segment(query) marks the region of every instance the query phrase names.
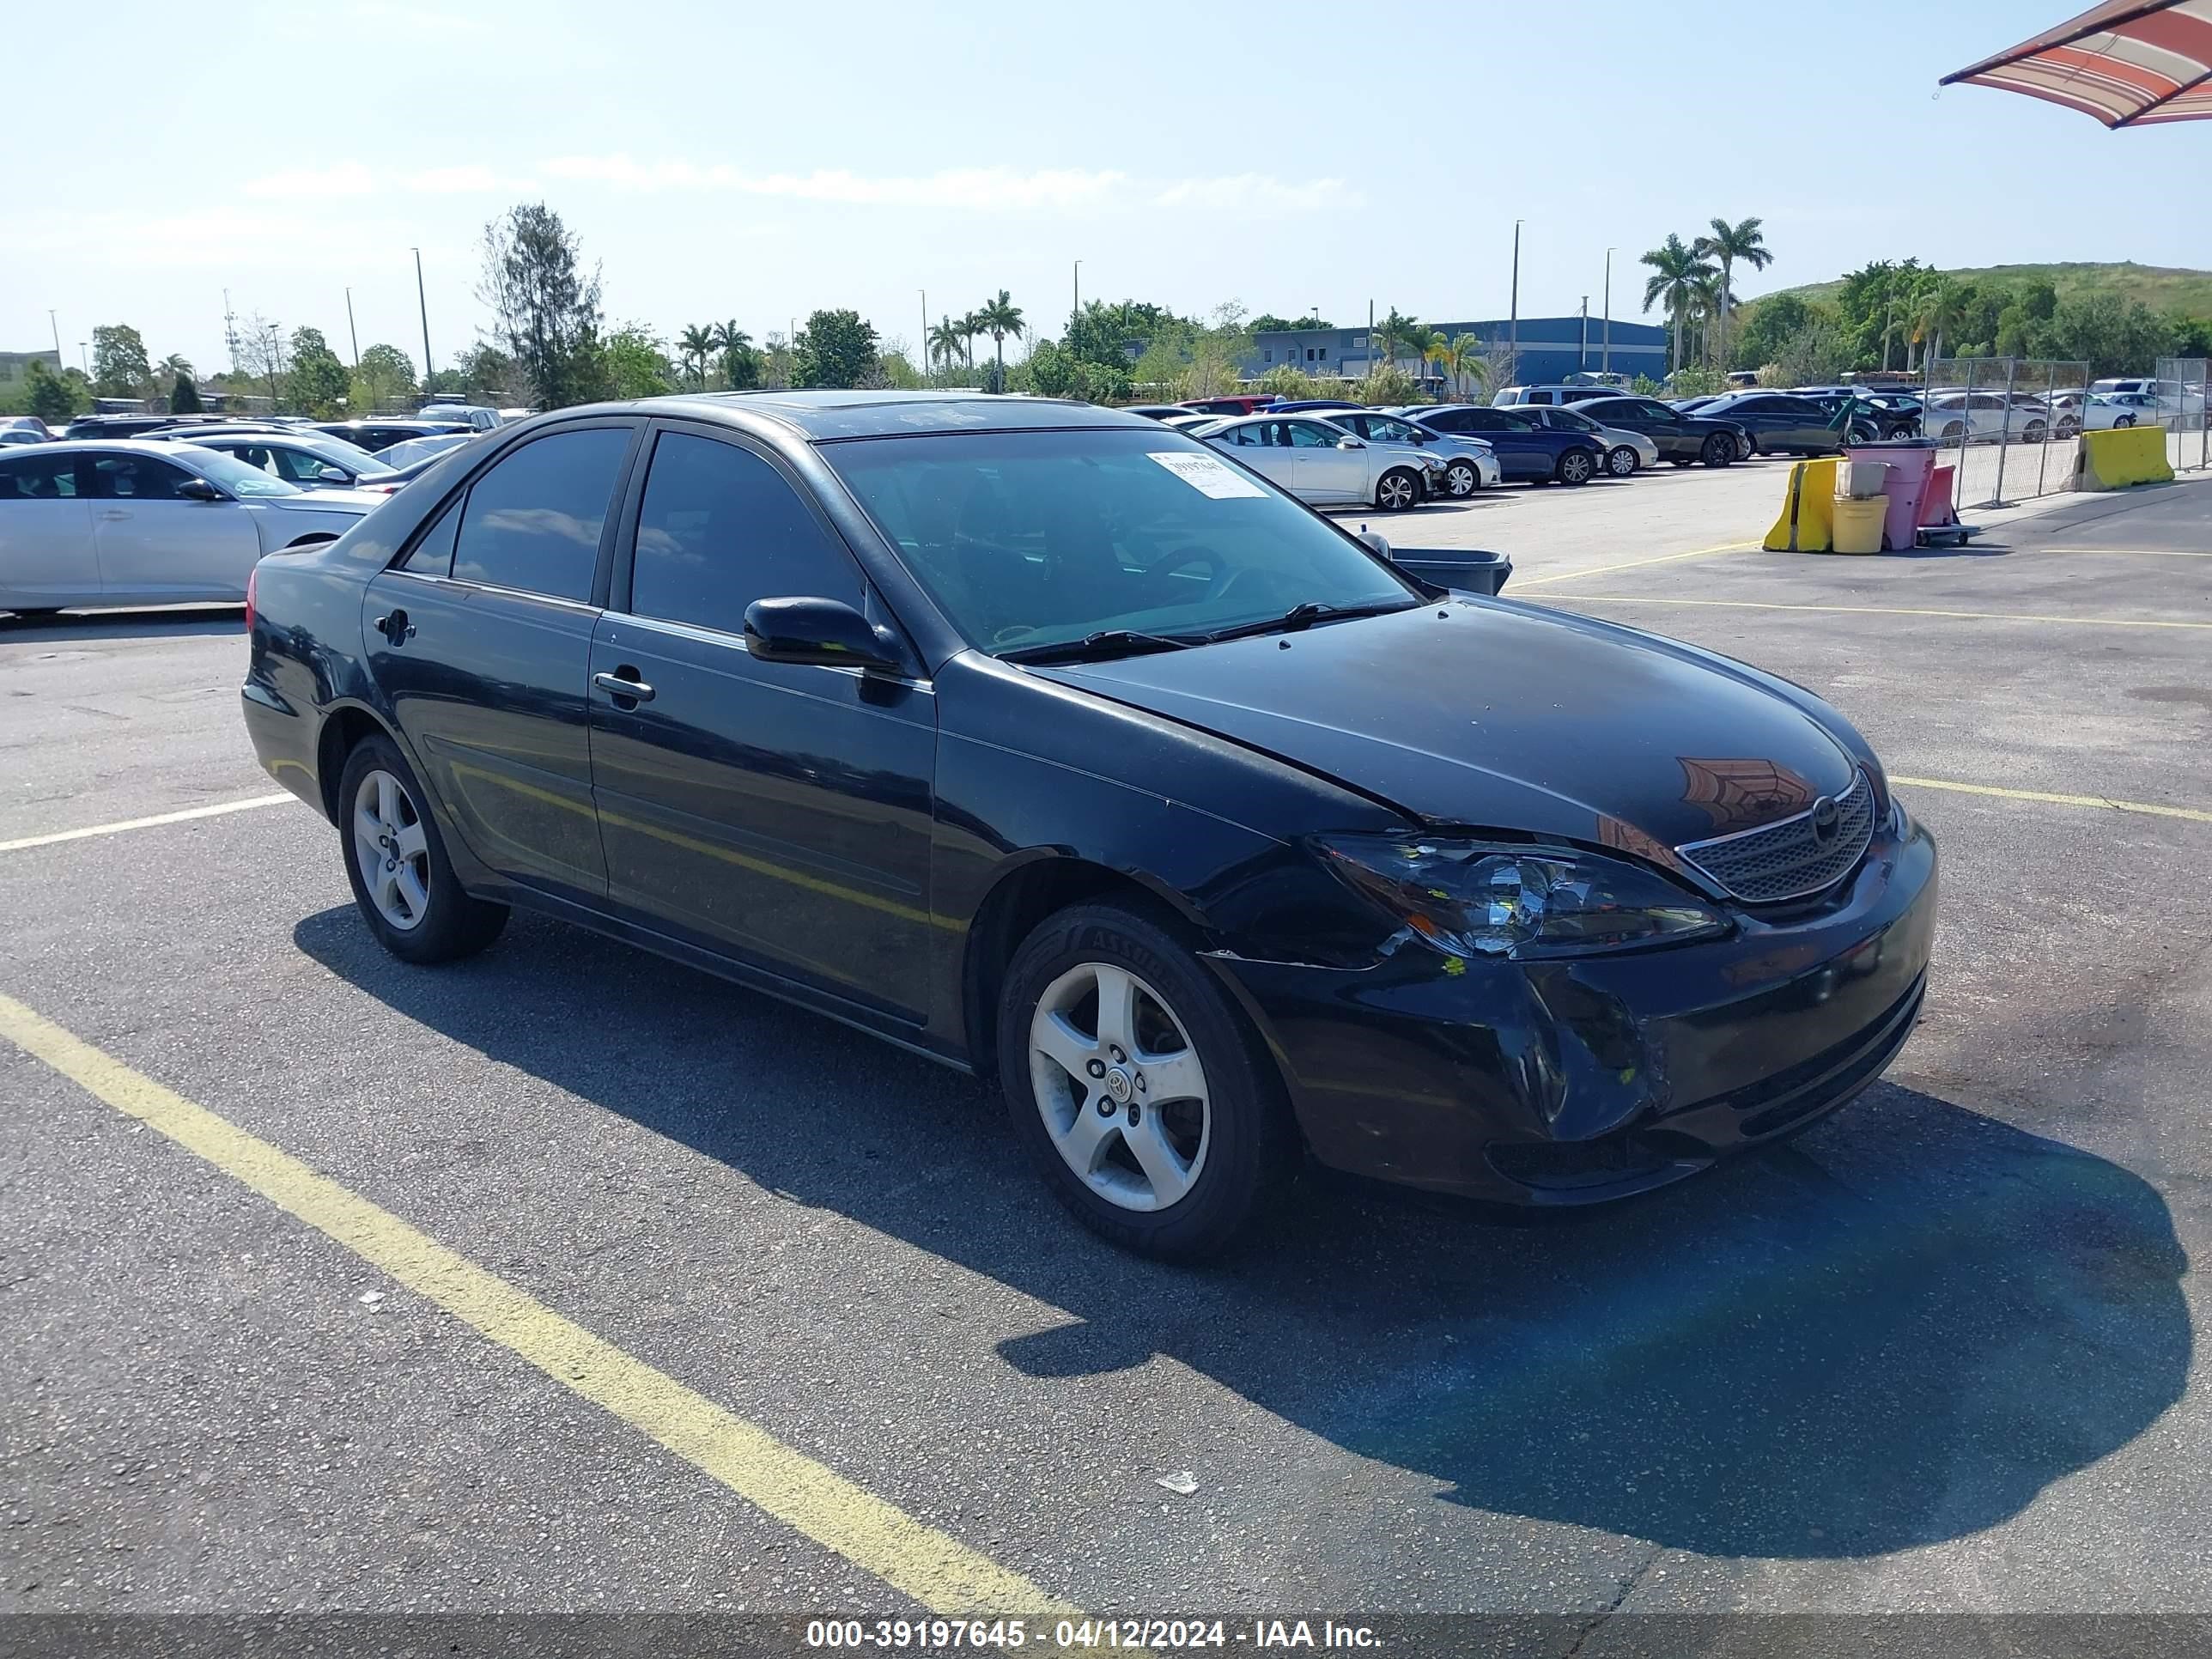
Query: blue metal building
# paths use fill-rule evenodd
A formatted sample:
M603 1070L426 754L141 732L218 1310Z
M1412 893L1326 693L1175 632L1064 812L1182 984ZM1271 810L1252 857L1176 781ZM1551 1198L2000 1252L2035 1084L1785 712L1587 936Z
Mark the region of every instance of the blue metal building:
M1667 329L1657 325L1613 319L1609 325L1598 316L1585 319L1577 316L1520 319L1517 324L1515 381L1522 385L1555 381L1574 371L1598 372L1607 368L1632 378L1639 374L1660 380L1667 372ZM1255 379L1282 365L1296 366L1312 374L1358 378L1381 358L1366 326L1262 332L1255 336L1254 349L1239 364L1244 376ZM1504 319L1430 324L1452 339L1470 332L1484 340L1486 349L1507 339L1510 324ZM1401 350L1397 365L1410 374L1427 372Z

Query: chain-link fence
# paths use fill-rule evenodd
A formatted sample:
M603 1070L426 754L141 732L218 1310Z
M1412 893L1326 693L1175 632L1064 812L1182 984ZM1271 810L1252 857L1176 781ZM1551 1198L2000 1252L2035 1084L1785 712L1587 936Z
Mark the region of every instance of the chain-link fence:
M2212 420L2208 420L2208 408L2212 406L2212 359L2161 357L2156 362L2151 395L2158 410L2160 421L2168 428L2168 459L2177 471L2212 466Z
M1954 507L1991 507L2069 489L2073 482L2079 434L2085 422L2098 424L2102 410L2091 402L2087 362L2000 358L1930 358L1924 366L1921 431L1943 448L1937 465L1952 467Z

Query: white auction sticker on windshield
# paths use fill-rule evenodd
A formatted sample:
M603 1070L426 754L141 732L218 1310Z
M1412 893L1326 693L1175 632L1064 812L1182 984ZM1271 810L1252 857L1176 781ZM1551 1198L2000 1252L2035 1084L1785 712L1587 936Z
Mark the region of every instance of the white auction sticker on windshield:
M1182 452L1148 452L1148 457L1206 496L1218 499L1265 496L1264 491L1212 456Z

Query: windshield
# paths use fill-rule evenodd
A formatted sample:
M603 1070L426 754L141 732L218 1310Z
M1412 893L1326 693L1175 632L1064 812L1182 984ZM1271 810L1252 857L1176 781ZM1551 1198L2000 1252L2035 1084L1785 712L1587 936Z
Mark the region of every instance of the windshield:
M313 439L295 438L288 441L350 471L371 475L385 473L395 470L385 459L349 441L331 436L319 436Z
M1413 605L1419 595L1362 546L1269 484L1172 432L1098 429L964 434L842 441L822 446L820 452L963 635L989 652L1070 642L1115 629L1190 636L1267 620L1306 602L1344 609Z
M194 446L179 446L179 453L205 477L240 499L289 496L303 493L297 487L226 453Z
M1599 424L1589 417L1577 411L1565 409L1555 409L1551 415L1552 424L1561 428L1584 431L1595 431Z

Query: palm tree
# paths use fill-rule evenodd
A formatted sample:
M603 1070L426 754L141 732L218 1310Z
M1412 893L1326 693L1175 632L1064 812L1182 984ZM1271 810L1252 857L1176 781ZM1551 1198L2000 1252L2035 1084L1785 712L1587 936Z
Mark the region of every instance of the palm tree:
M969 312L959 321L963 342L963 351L968 367L973 368L972 344L975 338L987 331L980 312Z
M949 367L963 349L964 338L962 326L941 314L940 322L928 331L925 348L942 368Z
M1724 350L1733 267L1740 260L1757 271L1771 264L1774 256L1763 242L1762 218L1752 217L1733 225L1717 216L1710 221L1711 234L1699 235L1693 245L1692 252L1702 258L1717 260L1721 281L1718 349Z
M1663 298L1673 319L1674 337L1672 368L1681 368L1687 314L1698 283L1712 273L1712 268L1695 247L1684 244L1679 235L1671 232L1663 245L1642 255L1640 262L1654 269L1655 275L1648 280L1642 307L1647 313Z
M1394 306L1383 319L1374 325L1370 331L1372 345L1382 350L1386 365L1395 367L1398 354L1412 330L1417 326L1416 319L1399 314Z
M196 379L194 368L189 360L179 354L172 354L153 366L153 374L155 380L173 382L179 376L191 380Z
M1454 361L1452 369L1459 392L1462 397L1479 388L1486 395L1496 389L1490 383L1490 367L1486 343L1474 332L1465 332L1453 340L1449 349Z
M679 355L690 368L696 384L703 388L706 362L716 349L716 331L714 325L685 325L679 340Z
M1915 330L1914 337L1923 343L1922 365L1942 360L1944 331L1958 325L1962 321L1966 297L1965 289L1950 277L1933 273L1921 281L1912 295L1911 317Z
M1000 382L1004 384L1003 340L1010 333L1019 338L1024 331L1024 318L1022 311L1012 303L1008 290L1003 289L972 317L972 320L979 325L978 332L989 334L994 339Z
M1440 354L1449 346L1448 339L1441 331L1429 325L1417 324L1407 330L1404 344L1418 365L1441 367Z

